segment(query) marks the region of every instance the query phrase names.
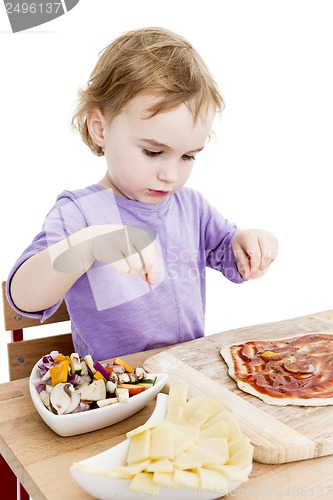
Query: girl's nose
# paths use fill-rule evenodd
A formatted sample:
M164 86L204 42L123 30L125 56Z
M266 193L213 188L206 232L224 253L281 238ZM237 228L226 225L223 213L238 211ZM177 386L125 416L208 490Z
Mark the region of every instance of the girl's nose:
M165 162L164 164L160 164L158 174L157 176L160 181L163 181L169 183L174 183L178 178L178 166L174 163L176 162Z

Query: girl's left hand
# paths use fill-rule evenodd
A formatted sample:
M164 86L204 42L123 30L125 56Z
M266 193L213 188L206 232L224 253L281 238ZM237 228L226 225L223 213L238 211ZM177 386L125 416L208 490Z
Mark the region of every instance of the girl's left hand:
M235 235L232 244L232 246L238 270L244 280L247 280L261 277L267 270L270 265L275 259L277 257L278 249L278 242L274 235L264 230L252 229L245 230L239 230Z

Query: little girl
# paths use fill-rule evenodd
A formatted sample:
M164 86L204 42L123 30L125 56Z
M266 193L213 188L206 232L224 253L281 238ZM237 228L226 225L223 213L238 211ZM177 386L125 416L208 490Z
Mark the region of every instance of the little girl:
M256 277L264 273L277 255L277 240L269 232L258 230L240 230L228 221L197 192L184 186L189 177L197 154L204 148L211 132L214 116L223 109L222 97L204 62L188 41L166 29L144 28L125 33L104 49L92 73L86 89L81 91L79 104L73 120L84 141L97 156L106 156L106 175L96 184L79 190L62 192L46 217L42 230L16 262L7 280L7 294L9 302L21 314L46 320L65 299L71 319L73 343L80 356L90 354L96 359L104 359L198 338L204 336L205 290L205 270L207 266L221 272L227 278L236 283Z

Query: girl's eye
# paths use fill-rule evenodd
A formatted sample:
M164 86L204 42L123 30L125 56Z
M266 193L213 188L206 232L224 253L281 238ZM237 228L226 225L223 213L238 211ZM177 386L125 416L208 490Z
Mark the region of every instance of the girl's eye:
M146 156L151 157L156 157L161 155L163 153L160 151L156 151L145 149L143 151Z
M190 155L184 154L182 157L183 160L187 161L191 161L195 160L195 156L194 155Z
M145 148L144 150L143 148L143 153L147 156L152 158L160 156L163 154L163 151L158 151L150 150ZM193 155L184 154L181 158L185 161L191 161L195 160L195 156Z

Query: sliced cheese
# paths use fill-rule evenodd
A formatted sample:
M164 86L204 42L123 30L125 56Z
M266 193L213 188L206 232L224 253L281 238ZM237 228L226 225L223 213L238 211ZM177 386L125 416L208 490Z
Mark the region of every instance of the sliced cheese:
M246 447L250 446L250 440L246 437L244 437L244 438L229 442L229 450L230 456L234 455L236 452L243 448L248 448Z
M222 497L230 491L229 487L228 482L224 475L217 471L208 469L198 468L198 474L200 482L200 488L203 490L214 491L218 493Z
M199 439L197 443L198 446L205 449L205 450L215 454L220 457L220 463L224 464L228 461L229 457L229 451L228 442L227 438L223 437L213 438Z
M158 495L159 491L159 486L153 482L153 473L142 472L134 476L130 484L130 489L131 491L140 493L144 495Z
M195 472L188 471L179 469L175 469L174 474L174 481L179 485L196 490L198 490L200 486L199 477L197 473Z
M187 436L192 438L194 442L195 441L200 438L199 437L200 433L200 428L196 426L192 426L188 425L189 424L183 425L173 424L172 427L177 431Z
M199 434L200 439L218 437L226 437L228 436L228 432L226 424L222 417L218 418L213 424L208 426L209 427L204 426L200 430L200 436Z
M174 473L172 472L154 472L153 480L154 484L164 487L172 488L174 489L178 487L178 485L174 480Z
M227 464L229 465L211 464L206 467L207 468L218 471L224 475L229 481L238 482L244 482L248 480L248 477L244 470L238 466Z
M204 404L202 409L203 409L210 414L210 419L214 418L216 415L220 413L222 409L222 405L217 401L210 397L205 397L206 400Z
M127 459L127 464L131 464L145 460L150 458L150 450L151 430L147 430L132 437L130 441L128 454Z
M202 467L202 461L194 458L186 453L182 452L174 458L173 463L174 467L184 470L189 469L195 469L199 467Z
M127 433L130 442L126 466L113 467L109 472L111 477L121 477L131 479L131 491L142 494L157 495L160 487L176 488L180 486L200 491L217 491L221 497L228 492L229 482L245 482L248 478L243 469L252 463L253 448L248 438L243 436L239 425L231 413L223 409L220 404L209 397L197 396L186 402L186 384L174 384L170 389L166 418L155 425L146 424Z
M172 429L174 448L174 454L176 455L190 448L197 440L199 436L199 428L191 426L187 427L181 426L173 426L173 431Z
M119 473L119 477L130 477L135 475L147 469L151 461L150 459L146 460L145 460L128 465L120 466L112 466L111 471L113 474L113 476Z
M160 424L156 423L152 424L146 423L126 433L126 437L129 438L131 438L136 435L151 429L155 427Z
M166 421L177 424L181 424L186 425L186 421L183 417L184 406L175 406L173 407L168 408L167 413L165 417L165 421Z
M161 425L151 430L150 456L151 459L170 459L174 458L174 444L172 428L168 425L161 424Z
M215 423L221 420L225 421L225 422L229 420L231 418L230 416L230 412L227 410L223 410L220 412L212 418L209 421L202 425L201 429L203 430L206 429L212 425L215 425Z
M189 399L186 403L184 407L183 415L184 419L188 420L195 410L200 407L204 403L206 398L203 396L194 396L193 398Z
M240 467L244 468L248 466L252 463L253 457L253 448L252 446L248 446L248 447L240 449L233 455L231 457L228 462L228 464L232 465L236 465Z
M200 426L209 420L210 416L210 414L204 410L200 408L197 408L189 417L187 421L188 421L189 425L196 426Z
M173 472L174 468L172 462L168 459L162 459L160 460L154 460L147 464L146 469L147 472Z
M185 406L183 415L185 419L189 420L196 411L199 410L203 411L209 415L207 421L215 417L219 413L221 412L222 408L221 404L212 398L208 396L196 396L187 402Z
M227 421L226 419L226 424L228 435L228 439L229 441L233 441L244 438L243 437L243 435L237 420L234 418L230 417Z
M195 460L200 461L203 465L203 466L214 463L221 463L221 459L219 455L194 444L186 453Z
M187 384L183 384L179 383L181 384L175 384L171 385L169 392L168 404L168 408L176 407L181 406L185 406L187 399Z

